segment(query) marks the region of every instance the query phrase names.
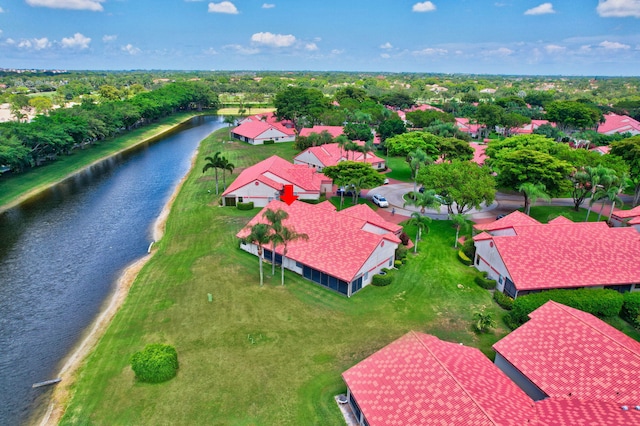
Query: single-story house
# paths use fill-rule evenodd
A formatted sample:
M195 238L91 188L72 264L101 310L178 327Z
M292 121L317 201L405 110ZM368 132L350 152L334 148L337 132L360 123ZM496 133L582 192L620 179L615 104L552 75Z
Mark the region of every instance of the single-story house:
M531 320L495 344L496 360L494 364L477 349L440 340L434 336L411 331L344 372L342 376L347 388L346 401L354 415L358 425L408 425L575 426L579 425L628 426L640 424L640 390L637 379L640 369L640 344L589 314L553 302L549 302L531 314Z
M535 401L551 398L587 401L598 401L635 407L640 404L640 343L592 315L550 300L531 313L527 322L493 345L496 352L495 364Z
M612 113L604 114L604 122L598 125L598 133L610 135L616 133L629 133L633 135L637 135L640 134L640 122L639 122L633 118L626 115L620 115Z
M285 268L297 273L314 282L349 297L372 282L372 277L384 268L392 268L395 258L395 251L400 243L398 225L386 222L365 205L339 211L328 201L318 204L311 204L296 200L290 205L275 199L259 212L236 236L241 239L250 234L250 227L257 223L267 223L263 215L267 209L275 210L282 209L288 213L288 217L282 224L308 236L308 240L298 240L290 243L287 248L287 255L283 258L283 246L276 245L275 263L283 264ZM259 247L250 242L242 242L240 248L257 256ZM270 261L272 248L267 246L264 251L264 258ZM364 213L365 208L371 211Z
M468 134L473 138L478 138L481 130L486 127L484 125L475 123L470 123L469 118L461 118L455 117L455 126L460 130Z
M531 134L542 125L549 124L556 128L556 123L552 123L547 120L537 119L531 119L531 123L525 124L518 128L513 128L509 130L512 135Z
M516 211L499 220L486 224L478 224L473 227L482 233L473 237L476 250L474 264L477 269L487 272L488 276L497 281L496 289L514 298L526 294L550 289L591 287L596 288L610 288L622 292L640 290L640 263L630 259L640 259L640 234L636 229L627 227L611 228L604 222L575 222L560 216L546 224L542 224L520 212Z
M294 164L303 164L321 171L324 167L337 165L340 161L345 161L368 162L375 170L384 170L386 166L386 161L371 152L367 153L365 159L365 154L361 152L347 151L340 147L338 143L332 143L308 148L294 157ZM363 141L358 143L364 144Z
M486 144L482 144L475 142L470 142L469 144L474 150L474 155L472 161L481 166L482 166L488 157L487 156L485 152L487 147L487 145Z
M293 129L294 127L293 123L289 120L279 120L274 112L268 112L247 116L239 120L237 124L243 124L247 122L263 121L272 124L279 124L285 127Z
M626 210L614 209L611 217L611 221L614 226L631 226L640 225L640 206L637 206L632 209ZM639 232L640 232L640 228L637 228Z
M347 388L348 402L359 424L372 426L405 425L521 425L532 424L536 419L536 412L532 400L502 372L478 349L440 340L435 336L411 331L344 372L342 376Z
M593 148L590 149L590 151L597 153L601 155L605 155L609 153L610 151L610 146L606 145L608 146L597 146Z
M295 140L296 133L294 128L288 127L278 122L273 122L258 120L244 120L241 124L234 128L231 132L232 137L253 145L261 145L268 140L272 140L276 143L283 142L291 142Z
M336 138L344 133L343 126L327 126L315 125L311 128L301 128L299 135L307 138L310 134L315 133L319 134L325 131L329 133L332 137L332 138Z
M242 171L239 175L222 194L222 201L224 206L234 206L239 202L253 202L255 207L264 207L271 201L279 198L285 185L293 185L293 194L304 200L318 200L322 193L332 192L332 180L315 170L307 167L293 164L279 157L274 155Z

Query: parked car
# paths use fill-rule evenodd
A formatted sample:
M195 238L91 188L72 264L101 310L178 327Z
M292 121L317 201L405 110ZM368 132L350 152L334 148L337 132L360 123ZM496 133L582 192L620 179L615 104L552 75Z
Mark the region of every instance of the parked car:
M339 187L336 191L336 195L340 197L343 193L344 195L345 196L353 196L354 194L354 190L353 188L349 188ZM358 197L360 197L361 193L358 193Z
M380 207L387 207L390 205L389 204L385 197L379 194L374 194L371 199L372 199L372 202Z
M389 180L388 178L384 178L383 184L385 184L383 185L389 184Z

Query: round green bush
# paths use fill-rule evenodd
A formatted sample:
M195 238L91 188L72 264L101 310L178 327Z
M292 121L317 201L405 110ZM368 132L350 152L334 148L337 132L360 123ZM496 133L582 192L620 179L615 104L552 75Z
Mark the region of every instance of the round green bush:
M391 274L387 273L385 275L377 274L375 274L372 278L372 285L381 287L384 286L391 284L393 278Z
M149 344L141 351L136 352L131 358L131 366L138 380L150 383L158 383L166 381L172 378L177 374L178 364L177 352L173 346L161 344Z
M242 211L252 210L254 207L254 203L252 200L251 202L247 202L245 203L241 202L237 203L236 207L237 207L238 210L244 210Z

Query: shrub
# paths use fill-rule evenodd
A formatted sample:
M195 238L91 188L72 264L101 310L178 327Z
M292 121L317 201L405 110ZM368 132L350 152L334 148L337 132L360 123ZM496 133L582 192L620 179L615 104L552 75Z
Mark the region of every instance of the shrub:
M490 290L495 289L496 285L496 281L492 279L485 278L484 276L477 276L473 279L479 286L485 289Z
M493 297L497 304L506 310L512 310L514 302L514 299L503 293L498 291L495 291Z
M602 318L613 317L619 315L623 304L623 295L614 290L604 289L577 289L575 290L550 290L518 297L514 302L512 311L509 313L514 324L520 325L528 320L528 314L550 300L575 308Z
M393 278L391 274L388 273L384 275L379 274L375 274L372 278L372 285L377 286L381 286L379 287L390 285L393 279Z
M476 258L475 257L475 246L472 238L466 239L462 246L462 250L467 257L467 258L472 259Z
M620 316L635 327L640 328L640 292L630 292L624 294L623 299L623 304L621 309Z
M487 333L491 329L496 327L496 323L491 312L479 311L474 314L474 321L473 326L474 330L480 333Z
M403 246L407 246L409 242L410 238L405 232L402 232L399 237L399 238L401 241Z
M136 352L131 358L131 366L138 380L150 383L158 383L166 381L172 378L177 374L178 364L177 352L173 346L161 344L149 344L141 351Z
M265 140L264 142L264 146L265 145L275 144L275 141L273 140Z
M237 202L237 209L240 210L251 210L254 208L254 204L251 200L251 202L243 203L239 202L238 204Z
M395 260L397 261L394 261L394 265L397 269L398 268L403 265L403 262L399 260Z
M407 256L408 252L408 249L404 246L398 246L398 247L395 252L395 257L396 261L400 261L404 260Z
M472 264L472 262L461 249L458 252L458 258L463 264L468 266Z

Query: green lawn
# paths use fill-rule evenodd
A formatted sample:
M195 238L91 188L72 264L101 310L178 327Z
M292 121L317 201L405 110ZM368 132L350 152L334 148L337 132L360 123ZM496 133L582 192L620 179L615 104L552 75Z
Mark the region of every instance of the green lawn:
M84 149L76 150L70 155L58 157L58 160L13 176L5 175L0 177L0 212L7 207L26 197L55 183L76 172L89 164L170 130L178 124L192 117L194 113L181 113L168 117L148 126L137 129L117 138L92 145Z
M207 192L212 186L212 174L202 175L203 157L219 150L240 169L274 153L290 159L294 153L291 143L257 147L239 143L223 144L225 129L204 141L194 168L181 191L168 220L165 237L156 245L156 255L142 270L121 310L79 373L74 392L62 424L128 425L139 424L286 425L341 424L343 420L332 396L345 391L340 373L410 330L429 332L443 339L481 348L487 355L492 355L490 345L508 332L501 322L497 332L479 336L470 330L473 312L486 307L498 320L502 311L492 301L489 293L473 284L474 269L458 263L453 245L455 232L449 221L433 221L429 235L420 243L417 257L410 253L408 263L395 273L395 280L389 287L367 287L350 299L325 289L287 271L285 287L280 286L278 273L272 279L269 266L265 266L265 286L259 287L257 258L239 249L235 234L259 209L244 213L234 208L218 207L217 198ZM178 351L180 367L177 377L163 384L152 385L137 383L129 366L129 356L149 343L172 343ZM207 301L207 293L213 294L213 303Z
M405 182L412 182L412 176L411 169L409 165L403 157L385 156L378 154L381 157L386 159L386 165L391 171L385 174L385 177Z
M576 212L573 207L567 206L558 206L540 205L538 206L532 206L530 213L532 217L540 222L545 223L559 216L564 216L575 222L584 222L587 215L587 208L581 208ZM589 222L594 222L598 220L599 207L594 207L589 216ZM605 209L600 220L606 221L608 217L608 208Z

